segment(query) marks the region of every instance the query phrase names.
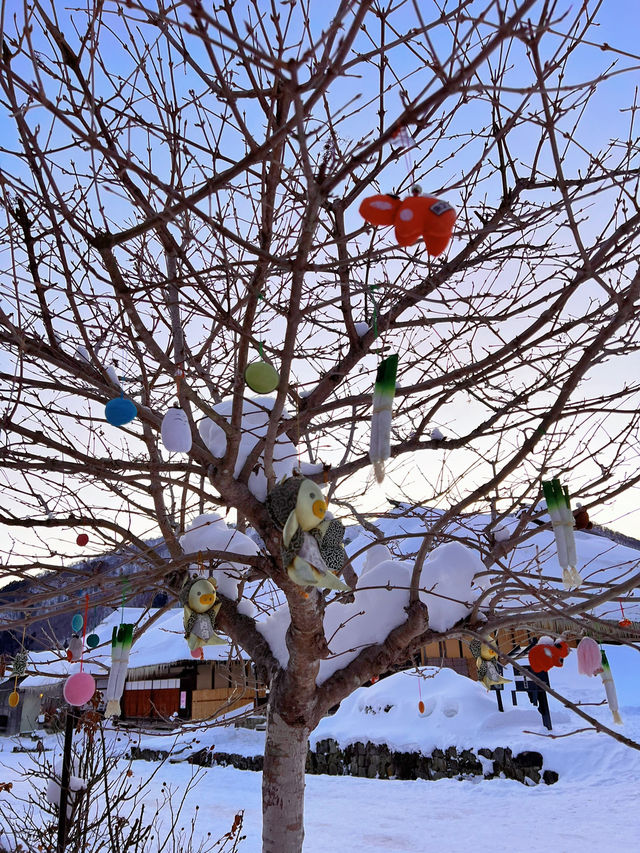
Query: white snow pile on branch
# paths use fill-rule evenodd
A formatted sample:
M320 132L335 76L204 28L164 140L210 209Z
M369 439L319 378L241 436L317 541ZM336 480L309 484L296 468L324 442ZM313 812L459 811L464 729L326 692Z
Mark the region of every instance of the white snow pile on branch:
M362 566L353 601L345 604L336 599L327 605L324 618L325 635L332 656L321 661L317 681L320 685L335 672L348 664L367 646L384 642L389 632L406 621L413 562L389 559L387 546L376 544L353 562ZM420 597L429 609L429 627L439 631L447 630L468 614L481 591L480 584L474 584L474 577L486 569L477 553L458 543L447 543L434 549L425 561L420 584ZM285 639L290 620L288 610L284 607L257 626L281 664L286 667L288 656ZM362 547L362 536L350 545L349 552Z
M233 475L237 478L255 447L266 435L269 423L269 414L275 402L275 398L267 397L244 400L241 428L241 436L238 454ZM297 463L297 455L295 447L286 434L281 434L276 440L273 457L273 467L278 481L286 476L291 476ZM226 436L222 428L207 417L199 425L199 430L202 440L215 458L223 458L227 448ZM248 480L248 487L258 500L264 501L267 493L267 482L264 472L264 460L262 452ZM226 400L213 407L214 411L230 422L233 401ZM291 417L283 410L283 418Z
M227 526L223 519L215 513L206 513L196 517L188 526L179 542L186 554L197 554L201 552L205 558L207 551L226 551L236 554L251 556L258 555L259 549L255 542L243 533ZM248 567L244 564L231 561L221 561L211 574L215 577L219 593L232 600L236 600L238 595L238 584ZM249 615L253 615L255 607L245 598L238 607L239 612Z
M74 775L70 775L69 780L67 805L66 810L67 818L71 818L78 796L88 787L85 779ZM59 808L61 796L61 787L62 765L59 763L54 766L54 775L48 782L46 793L46 798L49 803Z

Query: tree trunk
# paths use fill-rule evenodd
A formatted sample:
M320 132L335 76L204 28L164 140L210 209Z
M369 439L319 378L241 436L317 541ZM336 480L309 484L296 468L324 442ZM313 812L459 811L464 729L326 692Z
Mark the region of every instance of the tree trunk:
M270 709L267 724L262 787L263 815L263 853L301 853L304 836L304 803L305 769L310 729L304 726L292 726L285 722L278 712Z

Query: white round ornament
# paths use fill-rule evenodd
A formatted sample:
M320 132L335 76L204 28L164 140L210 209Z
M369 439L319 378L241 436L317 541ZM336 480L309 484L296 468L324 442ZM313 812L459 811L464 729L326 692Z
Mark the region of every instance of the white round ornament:
M170 452L189 452L192 446L192 437L186 413L181 408L175 407L170 409L164 416L161 427L161 436L163 444L166 450Z

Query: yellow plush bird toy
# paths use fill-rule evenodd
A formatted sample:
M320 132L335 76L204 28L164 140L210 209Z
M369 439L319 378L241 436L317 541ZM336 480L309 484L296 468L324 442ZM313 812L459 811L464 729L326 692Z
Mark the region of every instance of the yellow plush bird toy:
M192 579L188 579L182 589L179 599L184 609L183 619L186 639L190 649L194 650L205 645L226 644L225 640L214 632L215 618L222 603L216 603L216 583L214 578L209 579L198 577Z
M486 644L482 643L478 640L473 640L470 644L471 651L476 661L478 672L478 678L488 690L494 685L510 683L510 679L504 678L500 673L496 665L495 661L498 656L497 652Z
M308 479L295 476L284 480L273 489L267 497L266 504L269 514L276 527L282 531L283 545L282 555L284 567L292 581L303 587L310 586L346 591L351 589L332 572L327 564L327 556L332 567L339 571L344 561L344 551L338 542L339 549L323 543L327 534L322 526L327 509L327 504L318 486ZM333 545L338 537L330 537ZM335 564L331 558L335 549ZM340 526L338 521L333 523Z

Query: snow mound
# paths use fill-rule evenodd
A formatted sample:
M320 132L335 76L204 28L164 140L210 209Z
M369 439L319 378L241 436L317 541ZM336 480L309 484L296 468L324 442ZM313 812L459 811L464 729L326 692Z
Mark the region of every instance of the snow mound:
M360 688L343 701L335 715L323 719L311 737L312 748L319 739L334 738L342 746L359 741L386 744L392 749L400 751L414 751L430 754L435 747L443 749L453 745L468 748L490 745L506 745L504 730L522 730L523 725L539 727L541 722L540 714L529 706L498 713L495 696L478 683L449 669L426 667L419 670L401 672L383 679L371 686ZM424 712L418 707L421 700L424 704Z
M269 423L270 412L275 402L272 397L260 397L244 400L240 444L233 474L237 478L255 447L266 435ZM285 434L281 434L276 440L273 457L273 468L278 480L291 475L297 463L297 454L294 445ZM227 449L226 436L222 428L210 419L206 417L199 425L199 431L203 441L215 458L223 458ZM263 454L261 454L248 481L248 487L258 500L264 501L267 493L267 482L264 472L264 463ZM232 400L226 400L212 407L215 412L230 422L232 409ZM283 410L283 418L290 418L289 414Z

